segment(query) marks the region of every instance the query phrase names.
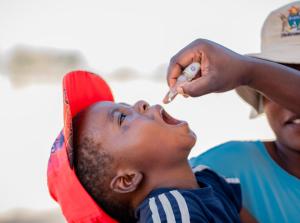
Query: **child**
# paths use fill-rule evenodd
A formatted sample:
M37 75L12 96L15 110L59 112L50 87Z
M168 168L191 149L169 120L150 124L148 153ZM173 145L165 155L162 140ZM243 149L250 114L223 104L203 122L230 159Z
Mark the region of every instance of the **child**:
M240 222L239 215L241 208L241 193L238 179L224 179L209 169L203 166L196 167L193 172L187 159L188 155L196 140L196 136L190 129L186 122L177 120L172 117L159 105L150 106L145 101L139 101L132 106L124 103L114 103L113 98L108 86L99 76L84 71L76 71L66 75L63 82L64 100L64 129L52 147L48 170L48 184L51 195L59 203L68 222L125 222Z

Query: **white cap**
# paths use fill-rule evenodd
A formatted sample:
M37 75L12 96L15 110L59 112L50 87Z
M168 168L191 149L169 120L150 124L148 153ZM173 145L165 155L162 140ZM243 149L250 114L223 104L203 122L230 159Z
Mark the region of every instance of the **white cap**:
M271 12L266 19L263 25L261 33L261 53L247 54L250 56L259 58L279 63L290 64L300 64L300 1L296 1L286 5L282 7ZM263 112L262 102L260 93L253 89L245 86L238 87L236 90L240 97L250 104L254 109L250 115L250 119L255 117Z

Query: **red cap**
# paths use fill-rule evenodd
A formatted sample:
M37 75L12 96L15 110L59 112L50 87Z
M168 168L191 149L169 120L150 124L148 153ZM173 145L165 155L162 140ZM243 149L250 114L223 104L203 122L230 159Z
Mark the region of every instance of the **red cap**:
M111 91L108 85L100 76L84 71L76 71L66 74L63 80L64 127L55 141L51 149L51 153L49 161L47 174L49 191L54 200L59 204L65 217L69 223L112 223L117 221L113 219L100 208L83 187L77 177L73 165L72 125L72 118L79 112L96 102L105 101L114 101Z

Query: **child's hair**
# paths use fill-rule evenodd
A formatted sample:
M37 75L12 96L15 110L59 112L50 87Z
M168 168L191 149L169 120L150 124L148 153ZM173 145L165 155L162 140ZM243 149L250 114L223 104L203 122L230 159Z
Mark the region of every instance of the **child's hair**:
M74 157L75 172L79 180L85 189L98 205L108 214L112 217L121 222L135 222L133 211L130 206L129 202L119 200L120 195L114 195L109 187L110 179L112 178L113 170L112 165L114 160L112 156L103 150L101 143L97 142L89 135L84 132L86 131L80 131L80 124L83 118L85 110L77 114L73 119L73 139L75 156Z

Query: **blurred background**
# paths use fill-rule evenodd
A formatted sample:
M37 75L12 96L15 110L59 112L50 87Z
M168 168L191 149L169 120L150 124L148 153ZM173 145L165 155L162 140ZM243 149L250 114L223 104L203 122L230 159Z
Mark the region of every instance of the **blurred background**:
M62 101L61 80L64 73L76 69L86 69L100 74L110 83L117 101L132 103L142 98L152 104L160 103L168 89L165 79L168 61L174 54L193 40L201 37L215 41L241 54L260 52L260 30L264 20L270 11L290 2L282 0L245 0L235 1L187 0L183 1L159 0L146 1L136 0L119 1L87 0L83 1L59 0L44 1L32 0L23 1L11 0L0 0L0 156L0 223L25 222L64 222L58 207L48 194L46 178L47 161L52 143L62 127ZM213 146L229 140L242 140L271 139L273 136L263 116L253 120L248 119L250 108L232 91L224 94L212 94L196 99L184 99L180 97L165 107L174 117L187 120L198 137L198 141L191 154L193 156L203 152Z

